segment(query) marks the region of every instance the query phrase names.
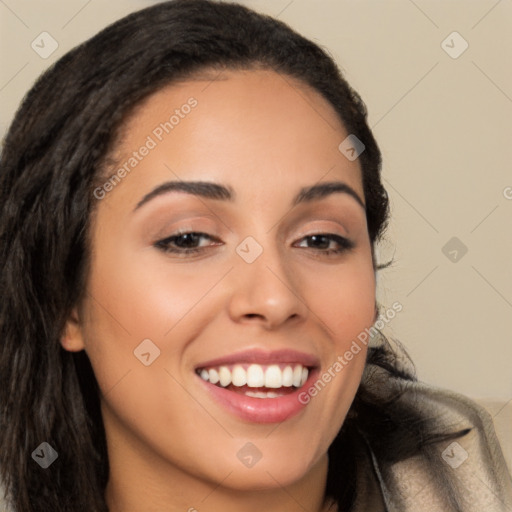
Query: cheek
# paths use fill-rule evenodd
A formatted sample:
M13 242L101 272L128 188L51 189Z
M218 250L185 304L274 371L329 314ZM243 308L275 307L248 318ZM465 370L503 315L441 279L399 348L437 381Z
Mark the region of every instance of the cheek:
M102 255L92 262L93 272L89 280L90 294L95 300L91 301L94 311L94 330L131 346L133 350L142 340L149 338L158 343L165 338L169 338L169 333L177 324L202 298L217 278L214 271L196 278L182 266L174 264L175 272L169 273L169 263L162 258L159 262L152 258L147 258L145 254L116 251L105 243ZM109 253L116 257L109 257Z
M375 276L371 258L353 259L349 265L337 267L330 275L317 275L308 282L308 305L319 318L330 339L330 346L326 348L325 366L315 382L306 392L302 398L316 409L315 415L319 420L323 418L324 432L317 442L325 450L333 440L342 424L359 386L365 365L367 352L367 330L374 324L375 308Z
M362 332L373 324L375 313L375 275L371 260L361 258L353 261L346 265L341 265L329 273L308 275L305 290L308 306L323 320L324 326L336 346L338 353Z
M164 381L169 387L169 375L164 372L160 377L162 381L155 381L155 372L144 372L158 367L175 368L180 365L181 358L189 340L194 338L195 331L207 325L210 310L218 310L219 304L207 293L225 273L225 268L211 267L208 271L198 272L197 266L184 264L171 263L165 258L155 258L150 251L135 252L117 250L120 242L104 237L97 242L103 250L93 258L88 286L87 316L84 323L86 350L103 394L107 394L127 376L126 381L134 382L140 376L139 384L131 393L133 401L143 391L149 395L152 389L162 389ZM151 360L157 353L159 359L146 368L137 357L149 351ZM180 394L180 388L175 388L172 394L174 401ZM122 407L129 411L130 400ZM146 347L143 353L139 347Z

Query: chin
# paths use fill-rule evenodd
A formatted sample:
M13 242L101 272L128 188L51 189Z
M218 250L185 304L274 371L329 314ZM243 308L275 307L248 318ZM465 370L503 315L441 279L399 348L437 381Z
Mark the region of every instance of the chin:
M277 488L290 486L306 477L311 471L315 471L317 466L324 460L321 456L319 460L288 457L267 457L263 454L260 460L255 463L252 467L247 467L242 463L234 465L232 464L224 471L220 471L217 465L215 471L216 479L220 473L231 473L224 483L225 486L238 491L269 491ZM327 461L327 455L325 455L325 461Z

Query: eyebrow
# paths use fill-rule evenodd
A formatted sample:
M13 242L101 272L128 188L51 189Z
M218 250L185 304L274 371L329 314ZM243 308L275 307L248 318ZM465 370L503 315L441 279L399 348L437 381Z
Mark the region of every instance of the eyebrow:
M236 195L231 187L216 183L200 181L169 181L158 186L143 197L137 204L134 211L138 209L156 197L175 191L202 197L208 199L221 200L234 202ZM363 201L355 190L345 183L338 181L324 182L308 187L303 187L293 199L291 205L293 207L299 204L321 199L329 196L335 193L343 193L352 197L366 211L366 207Z

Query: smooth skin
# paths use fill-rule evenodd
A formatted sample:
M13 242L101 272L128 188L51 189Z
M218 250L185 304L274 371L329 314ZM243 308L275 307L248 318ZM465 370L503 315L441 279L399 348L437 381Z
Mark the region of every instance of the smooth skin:
M375 276L364 208L349 193L337 193L292 207L291 202L301 188L335 180L350 186L364 202L360 163L346 158L337 148L348 134L330 104L309 86L270 70L252 70L212 73L168 86L149 97L124 124L123 136L113 153L117 163L105 173L108 178L143 144L156 128L193 96L198 104L154 147L123 180L99 201L91 228L92 256L86 296L70 317L61 343L67 351L86 350L99 384L111 474L105 495L111 512L209 511L282 512L323 510L328 459L326 451L342 425L361 380L366 354L365 346L300 413L279 424L250 423L234 415L210 398L194 369L199 363L247 349L293 349L316 355L324 373L375 320ZM232 188L234 200L209 199L177 191L160 194L136 208L144 196L167 181L212 181ZM201 252L189 254L169 253L154 244L176 234L177 230L205 233L209 236L175 241L171 248L196 247ZM134 356L134 349L147 338L159 348L161 354L147 367ZM263 248L262 254L249 264L235 250L249 235ZM248 469L236 455L247 442L253 443L262 455L257 464ZM334 240L310 237L324 232L348 238L355 247L330 254L326 250L343 248Z

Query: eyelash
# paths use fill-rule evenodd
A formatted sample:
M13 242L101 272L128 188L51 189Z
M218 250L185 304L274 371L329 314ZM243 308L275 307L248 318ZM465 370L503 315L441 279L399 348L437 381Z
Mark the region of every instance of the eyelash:
M183 231L159 241L154 244L157 248L167 253L179 254L185 256L189 254L196 254L204 250L206 247L190 248L174 248L170 245L177 240L188 235L192 235L215 240L215 238L205 233L190 231ZM350 240L337 234L327 233L315 233L306 236L301 239L302 240L310 239L314 237L322 237L335 242L341 247L338 249L319 250L322 256L334 256L352 250L356 245Z

